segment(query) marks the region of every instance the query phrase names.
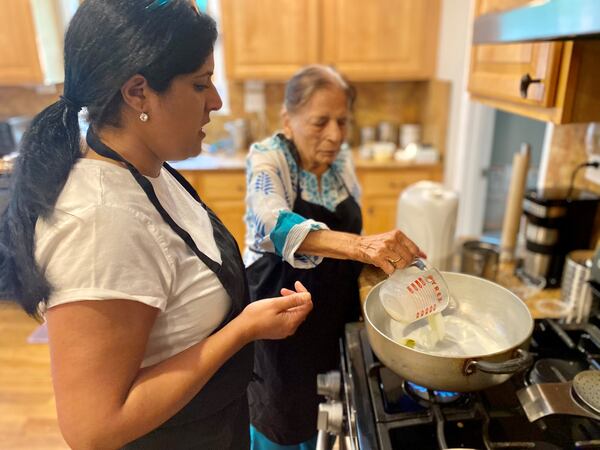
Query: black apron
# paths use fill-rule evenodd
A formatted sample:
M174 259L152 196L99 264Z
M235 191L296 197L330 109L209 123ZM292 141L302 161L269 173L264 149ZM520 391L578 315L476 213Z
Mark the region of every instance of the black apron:
M280 296L280 289L284 287L292 289L296 280L300 280L312 295L313 309L294 335L283 340L263 340L255 342L255 378L248 388L251 423L271 441L284 445L298 444L312 438L316 434L318 404L325 399L317 395L316 384L317 374L340 368L339 339L343 334L344 324L358 319L360 311L358 279L362 264L352 261L326 258L317 266L311 269L296 269L276 254L266 252L248 268L247 273L252 301L260 299ZM301 198L300 179L299 173L293 211L301 216L325 223L332 230L360 234L362 227L361 209L345 186L348 196L333 212L323 206L305 201Z
M124 447L126 449L224 449L239 450L249 448L248 416L246 388L252 376L253 352L253 345L249 344L234 355L217 371L193 399L176 414L158 428ZM203 208L207 210L212 225L214 239L221 254L222 264L216 263L198 249L190 235L176 224L160 203L149 180L139 173L136 168L103 143L89 127L86 139L89 147L104 157L125 163L129 170L167 224L179 235L202 262L216 275L231 299L232 306L227 316L215 331L216 332L240 313L249 302L249 294L243 262L236 241L217 217L201 200L191 185L174 169L164 162L164 166Z

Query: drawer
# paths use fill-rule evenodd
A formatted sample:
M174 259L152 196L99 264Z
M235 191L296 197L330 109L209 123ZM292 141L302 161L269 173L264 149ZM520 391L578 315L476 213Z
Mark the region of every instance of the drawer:
M377 170L366 171L359 173L359 180L361 184L363 195L368 196L372 195L385 196L391 195L396 196L408 186L422 180L431 180L435 181L440 177L436 177L433 171L416 170L391 171Z

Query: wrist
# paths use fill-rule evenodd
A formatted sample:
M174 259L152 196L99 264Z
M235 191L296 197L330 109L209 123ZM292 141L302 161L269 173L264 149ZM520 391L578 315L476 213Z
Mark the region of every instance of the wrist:
M365 248L367 246L364 242L364 237L360 235L354 235L355 238L352 243L348 247L352 251L351 259L358 261L364 262Z
M230 322L228 326L232 327L235 331L236 339L239 343L241 348L255 340L257 334L255 328L250 321L245 318L243 312L236 317Z

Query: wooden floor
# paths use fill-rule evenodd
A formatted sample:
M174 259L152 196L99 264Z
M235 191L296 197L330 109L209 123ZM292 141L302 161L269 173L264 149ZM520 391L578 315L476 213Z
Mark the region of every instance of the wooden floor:
M51 383L48 347L44 344L27 344L26 339L39 324L24 313L14 304L0 301L0 449L5 450L63 450L68 448L61 435L57 425L53 392Z
M12 303L0 301L0 450L64 450L69 448L62 438L56 420L55 407L50 375L50 366L47 344L27 344L27 338L40 324L27 316L22 310ZM333 450L338 450L337 442Z

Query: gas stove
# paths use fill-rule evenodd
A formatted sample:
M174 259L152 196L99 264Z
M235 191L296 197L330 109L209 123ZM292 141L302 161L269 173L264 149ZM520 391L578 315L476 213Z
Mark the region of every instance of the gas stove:
M320 392L331 399L320 406L319 429L338 434L341 449L360 450L391 449L430 450L464 448L486 450L503 448L516 449L562 450L571 449L600 449L600 421L595 411L582 408L590 413L587 417L580 415L551 414L536 420L531 420L517 394L537 385L548 386L544 383L568 383L579 373L586 370L600 370L600 318L594 316L589 324L579 329L568 329L552 320L536 320L530 350L536 356L532 369L514 375L505 383L478 392L460 393L430 390L403 379L382 364L371 350L363 322L347 324L344 338L341 342L341 374L330 373L328 377L320 377Z

